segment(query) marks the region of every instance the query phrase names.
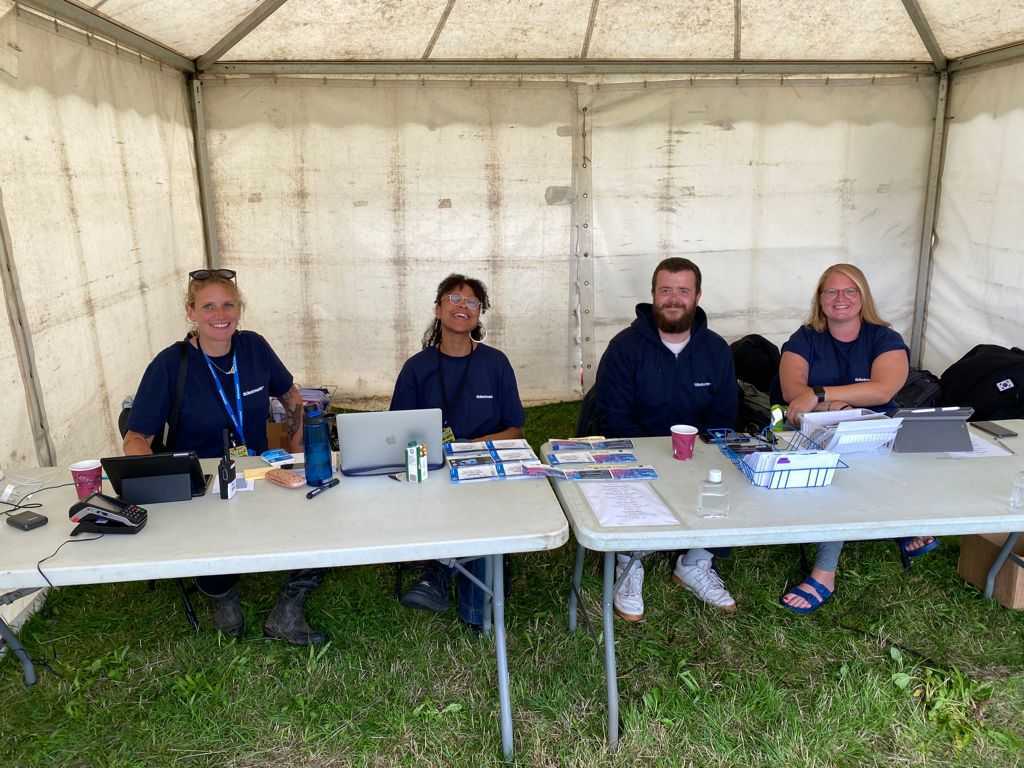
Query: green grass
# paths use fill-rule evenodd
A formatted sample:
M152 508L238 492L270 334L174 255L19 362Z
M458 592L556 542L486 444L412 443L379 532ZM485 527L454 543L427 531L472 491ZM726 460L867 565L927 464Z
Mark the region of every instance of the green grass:
M647 622L617 626L622 748L614 755L605 748L605 692L600 647L600 575L596 555L586 561L582 629L569 636L564 607L574 548L511 558L512 597L507 622L518 765L793 766L1011 766L1024 764L1024 613L1004 610L962 582L956 572L957 540L945 539L944 547L903 574L892 542L863 542L846 547L839 593L829 606L811 617L797 618L776 607L777 596L796 570L796 546L737 549L720 567L741 608L728 618L704 607L670 583L670 557L658 554L647 561ZM453 613L437 616L404 610L391 597L393 570L385 567L335 568L310 602L310 616L333 637L328 647L310 652L263 640L253 628L241 642L227 641L210 631L206 606L198 604L204 631L193 635L181 613L173 583L161 581L154 592L136 583L57 589L22 631L22 640L39 664L39 685L27 691L11 658L0 660L0 766L271 766L500 765L493 646L461 628ZM532 443L571 433L577 405L563 404L528 409L527 434ZM279 574L245 576L242 584L248 623L255 629L274 602Z

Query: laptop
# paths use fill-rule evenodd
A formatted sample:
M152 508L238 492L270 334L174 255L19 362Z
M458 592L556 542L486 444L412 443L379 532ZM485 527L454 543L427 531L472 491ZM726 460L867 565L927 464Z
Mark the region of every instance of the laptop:
M340 448L342 474L348 476L386 474L406 470L406 446L412 441L426 444L428 451L428 466L430 470L440 469L444 462L441 437L442 433L442 414L440 409L421 409L338 414L337 420Z
M967 429L967 420L973 413L973 409L968 407L943 407L937 408L901 409L892 414L892 418L902 418L902 423L892 450L898 453L949 452L972 452L971 439Z
M171 501L183 501L205 494L209 476L204 474L200 463L195 452L179 452L136 456L125 456L101 458L101 464L117 496L124 501L136 504L147 504Z

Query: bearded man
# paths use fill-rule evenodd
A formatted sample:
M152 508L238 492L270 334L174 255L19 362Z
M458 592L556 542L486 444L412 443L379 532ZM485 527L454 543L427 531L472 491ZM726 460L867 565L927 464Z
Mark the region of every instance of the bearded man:
M669 436L672 424L687 424L702 430L734 427L737 415L738 391L731 352L724 339L707 328L707 314L698 306L701 296L701 271L690 259L674 257L663 260L652 274L652 303L637 303L635 321L611 340L600 362L596 382L597 409L608 437ZM678 558L674 571L675 580L705 602L724 611L733 612L737 606L715 570L710 550L692 549ZM626 621L640 621L644 616L642 589L644 573L641 560L635 559L614 598L615 612ZM616 578L620 578L632 558L619 553Z

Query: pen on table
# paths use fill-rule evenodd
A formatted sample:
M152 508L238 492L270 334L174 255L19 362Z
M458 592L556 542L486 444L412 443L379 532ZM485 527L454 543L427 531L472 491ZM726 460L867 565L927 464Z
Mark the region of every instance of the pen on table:
M338 478L333 478L320 486L313 489L306 494L306 499L311 499L330 488L338 485L340 481Z

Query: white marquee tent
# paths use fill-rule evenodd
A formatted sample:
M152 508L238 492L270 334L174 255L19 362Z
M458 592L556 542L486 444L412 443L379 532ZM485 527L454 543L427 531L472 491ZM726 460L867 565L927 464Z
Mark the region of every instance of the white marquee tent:
M484 278L496 304L486 319L491 341L509 354L526 400L575 398L590 383L603 347L648 294L651 268L666 255L688 255L705 270L704 303L714 328L731 340L754 331L781 342L801 323L821 268L838 260L858 262L868 274L884 314L911 343L915 361L938 373L977 343L1020 344L1024 312L1024 2L1020 0L390 0L0 0L0 267L9 322L0 334L1 467L57 463L117 452L116 415L152 355L185 332L182 301L187 270L206 264L236 267L249 305L244 324L265 334L302 383L333 385L347 399L387 396L402 361L417 350L437 281L454 269Z

